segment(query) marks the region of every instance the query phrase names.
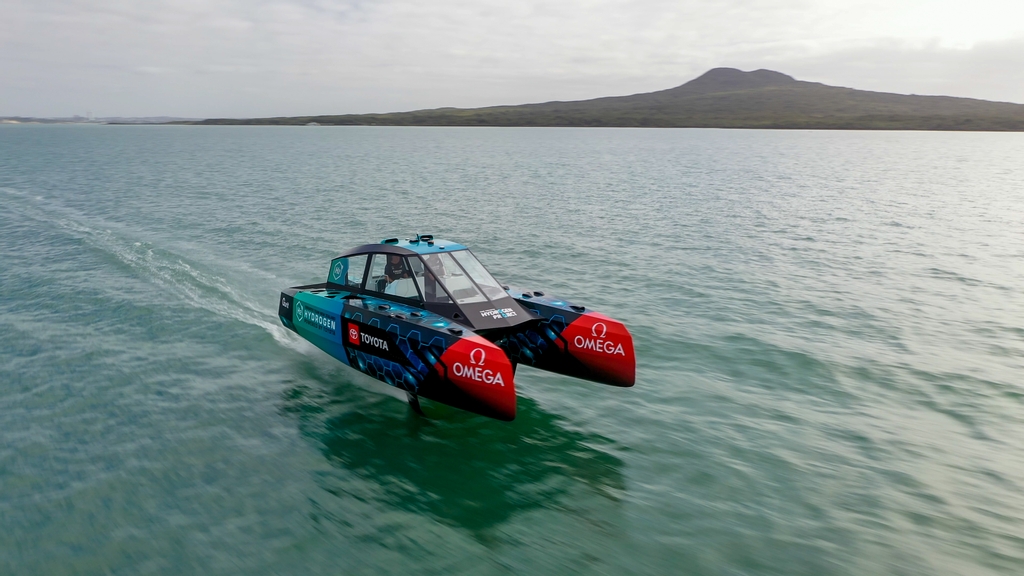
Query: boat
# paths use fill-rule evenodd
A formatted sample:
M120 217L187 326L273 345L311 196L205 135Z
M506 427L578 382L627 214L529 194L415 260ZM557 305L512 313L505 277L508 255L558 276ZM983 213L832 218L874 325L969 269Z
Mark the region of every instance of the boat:
M635 382L635 355L632 336L622 322L545 292L499 284L465 245L423 234L403 240L393 238L352 248L331 260L326 282L288 288L281 293L278 312L282 324L339 361L405 392L410 405L421 415L420 397L496 419L510 421L516 416L516 391L514 376L519 364L617 387L632 387Z

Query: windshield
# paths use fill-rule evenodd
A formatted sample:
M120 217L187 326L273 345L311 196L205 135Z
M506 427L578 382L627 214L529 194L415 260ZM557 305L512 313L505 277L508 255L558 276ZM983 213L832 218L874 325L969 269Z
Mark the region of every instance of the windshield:
M450 254L446 253L425 255L424 259L430 269L456 302L460 304L483 302L488 299L481 293L459 265L455 262Z
M451 253L476 284L484 293L489 299L494 300L509 296L500 285L489 273L479 261L467 250L462 250Z
M422 258L428 269L424 271L414 262L413 267L417 281L428 302L440 302L447 301L446 294L450 294L455 303L462 304L483 302L509 297L506 292L467 249L446 253L426 254ZM443 286L443 290L433 288L434 277Z

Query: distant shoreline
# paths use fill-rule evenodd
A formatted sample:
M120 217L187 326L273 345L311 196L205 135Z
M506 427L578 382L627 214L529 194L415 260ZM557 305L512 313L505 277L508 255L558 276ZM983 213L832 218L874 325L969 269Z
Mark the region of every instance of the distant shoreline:
M331 128L509 128L550 128L554 129L575 128L619 129L652 129L657 130L676 129L723 130L801 131L834 132L881 132L885 131L904 132L1021 133L1024 129L987 129L975 128L969 129L921 128L865 127L826 128L763 126L754 127L734 126L592 126L556 125L429 125L369 124L325 124L318 127ZM0 122L0 126L6 125L11 126L70 126L167 127L210 127L214 126L255 127L278 127L307 128L302 124L265 123L255 122L213 123L196 121L188 122L149 123L139 122Z
M1024 128L921 128L879 127L854 127L758 126L754 127L740 126L641 126L619 125L500 125L410 124L324 124L318 127L331 128L444 128L552 128L557 129L574 128L615 129L651 129L656 130L677 129L725 130L804 131L834 132L849 131L879 132L884 131L915 132L972 132L1015 133L1024 132ZM193 122L185 123L176 122L151 124L133 123L109 123L105 125L122 126L176 126L180 127L201 126L304 127L308 127L302 124L267 123L255 122L220 123Z
M771 130L918 131L973 132L1024 132L1024 104L941 96L919 96L866 91L801 81L779 72L760 70L746 72L729 68L716 68L676 88L628 96L465 109L445 108L389 113L326 115L259 118L222 118L200 119L157 117L132 118L112 117L89 119L82 117L43 119L19 117L0 118L4 123L62 123L140 125L371 126L436 127L693 128Z
M1024 131L1024 105L956 97L905 95L865 91L800 81L781 73L768 70L744 71L718 67L678 87L656 92L569 102L557 102L466 109L446 108L390 113L300 116L240 119L213 119L172 122L176 124L209 125L430 126L550 127L710 128L741 129L814 130L1011 131Z

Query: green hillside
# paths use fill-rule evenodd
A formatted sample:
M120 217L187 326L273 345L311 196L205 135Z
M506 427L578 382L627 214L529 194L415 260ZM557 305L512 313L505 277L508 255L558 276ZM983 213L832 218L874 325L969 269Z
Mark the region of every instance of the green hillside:
M565 126L588 127L703 127L726 128L955 130L984 131L1024 131L1024 105L953 97L905 95L864 91L796 80L790 76L769 70L746 72L729 68L716 68L681 86L657 92L580 101L558 102L467 109L445 108L396 113L239 119L213 119L190 123L206 124L302 125L313 122L326 125L459 126Z

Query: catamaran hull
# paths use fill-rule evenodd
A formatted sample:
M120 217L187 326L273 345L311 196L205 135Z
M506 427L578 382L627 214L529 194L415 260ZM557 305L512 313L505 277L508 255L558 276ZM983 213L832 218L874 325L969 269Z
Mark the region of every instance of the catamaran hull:
M524 308L530 311L540 322L521 326L516 330L495 341L506 353L512 362L596 382L622 387L632 387L635 382L636 361L632 336L623 323L599 313L540 292L511 288L507 291Z
M392 302L329 289L326 284L293 287L281 293L278 315L283 324L328 354L355 369L408 393L411 399L422 397L500 420L513 420L516 412L515 365L520 364L609 385L628 387L635 383L635 355L631 335L621 322L541 293L510 289L508 293L533 315L532 321L501 332L478 334L438 314Z

